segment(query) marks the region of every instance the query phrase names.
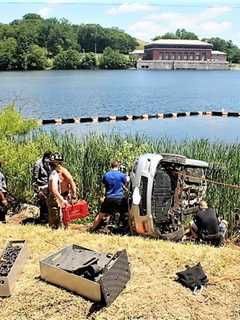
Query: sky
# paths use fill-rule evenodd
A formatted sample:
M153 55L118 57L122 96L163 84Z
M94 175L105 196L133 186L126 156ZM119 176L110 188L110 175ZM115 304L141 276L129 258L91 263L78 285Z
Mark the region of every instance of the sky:
M161 35L167 32L175 32L177 28L184 28L195 33L201 38L218 36L227 40L231 39L236 44L240 47L240 26L239 22L240 14L240 1L232 0L227 1L219 0L215 1L209 0L197 0L193 1L183 0L174 0L130 1L114 0L112 1L104 0L26 0L0 0L0 23L7 23L20 18L27 13L37 13L46 18L52 17L68 19L72 23L76 24L85 23L96 23L106 27L117 27L125 31L138 39L149 41L157 35Z

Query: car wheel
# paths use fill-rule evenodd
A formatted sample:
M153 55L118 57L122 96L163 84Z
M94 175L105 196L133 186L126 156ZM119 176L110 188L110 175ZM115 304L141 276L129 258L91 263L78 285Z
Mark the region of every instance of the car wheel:
M161 234L159 234L159 238L163 240L174 241L176 242L181 241L184 235L184 230L182 226L180 226L177 231Z

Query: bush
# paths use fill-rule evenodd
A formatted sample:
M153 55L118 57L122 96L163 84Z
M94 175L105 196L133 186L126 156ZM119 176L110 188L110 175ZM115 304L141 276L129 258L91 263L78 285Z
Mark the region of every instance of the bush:
M36 121L24 119L16 109L14 105L11 105L4 108L0 113L0 159L5 161L3 168L7 178L9 191L22 200L30 198L32 193L31 186L31 176L30 172L33 164L37 158L41 156L43 151L51 146L51 142L47 136L39 132L36 136L31 135L31 131L37 127Z
M48 65L47 50L44 48L38 47L40 46L33 44L35 45L31 45L24 56L24 65L25 63L24 69L27 70L45 70Z
M181 154L194 159L204 160L210 163L207 178L228 184L239 184L240 175L239 171L240 155L240 144L210 143L206 140L187 141L180 143L165 139L152 140L137 136L131 137L123 137L116 135L90 135L80 139L72 135L64 134L64 135L54 132L48 134L41 131L31 132L38 125L32 120L24 120L19 112L17 112L14 106L8 106L0 112L0 149L1 159L6 161L4 168L7 177L9 190L23 200L28 200L32 197L31 180L31 169L35 161L42 156L46 150L57 150L63 153L66 160L66 166L72 174L77 184L80 198L85 198L89 203L91 212L97 212L99 208L99 200L103 192L101 181L103 173L109 169L111 161L115 159L121 161L130 172L134 160L142 154L148 152ZM231 223L234 209L240 208L239 190L209 183L207 193L207 200L210 206L217 208L220 215L225 217Z
M81 61L79 67L82 69L92 69L96 68L97 63L96 56L94 53L91 52L89 53L82 54L81 59Z
M0 137L3 138L10 138L16 135L20 135L25 134L29 132L33 129L37 127L37 123L35 120L29 119L24 119L21 114L21 113L17 111L14 105L13 104L3 108L0 112Z
M129 66L129 59L123 54L119 53L119 51L118 50L114 50L108 47L108 48L105 49L101 58L100 59L100 68L105 69L127 69Z
M1 41L0 42L0 70L12 70L16 68L17 62L17 43L15 39L13 38L8 38L8 39Z
M53 66L56 69L64 69L66 70L77 69L80 67L81 63L81 55L78 51L73 49L68 49L70 50L63 51L56 55L54 59Z

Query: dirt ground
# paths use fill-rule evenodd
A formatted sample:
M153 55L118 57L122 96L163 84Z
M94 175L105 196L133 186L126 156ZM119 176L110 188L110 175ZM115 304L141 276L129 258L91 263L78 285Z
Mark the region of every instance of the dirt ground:
M207 246L199 246L191 244L179 244L157 240L146 239L139 237L125 237L94 234L72 229L54 231L44 226L6 224L0 226L0 249L8 240L27 239L29 251L29 257L23 271L17 283L12 296L8 298L0 299L0 320L57 320L104 319L108 320L127 319L131 320L152 319L180 320L185 319L203 320L222 319L240 319L240 248L230 244L222 248L215 248ZM39 261L59 249L70 244L78 244L100 252L109 252L114 253L120 249L126 248L131 266L131 279L127 286L110 307L101 309L94 312L92 302L65 290L40 280ZM185 288L180 284L174 281L176 272L185 269L185 265L193 265L200 262L208 276L210 284L206 287L200 295L194 296L190 290Z

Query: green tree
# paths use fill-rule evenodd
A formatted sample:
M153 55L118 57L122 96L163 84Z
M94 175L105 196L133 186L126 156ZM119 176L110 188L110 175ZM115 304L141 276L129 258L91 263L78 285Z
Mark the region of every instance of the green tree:
M177 39L177 37L175 33L168 32L163 35L161 37L160 35L153 38L153 42L154 41L162 39Z
M9 38L14 38L14 33L12 29L13 29L11 25L5 24L1 24L0 22L0 41L3 40L5 40Z
M15 39L13 38L8 38L8 39L1 41L0 42L0 70L11 70L15 68L16 68L17 58L16 60L17 47L17 43Z
M236 63L240 63L240 50L236 45L235 46L231 40L229 40L227 41L221 38L217 37L214 37L210 38L206 38L202 39L202 40L207 42L213 44L213 50L216 50L224 52L227 54L227 59L229 62Z
M92 69L96 68L97 63L96 56L94 53L90 52L91 53L86 53L81 55L81 61L79 67L79 68L84 69Z
M234 63L240 63L240 50L237 46L233 46L233 47L228 49L227 52L227 57L229 62Z
M63 51L56 55L54 59L53 66L56 69L64 69L66 70L77 69L80 67L81 63L81 55L78 51L73 49L68 49L70 50Z
M43 19L39 14L33 13L27 13L29 14L25 14L23 17L23 20L43 20Z
M107 46L113 48L111 49L117 50L121 53L127 54L135 49L138 45L138 41L123 31L117 28L106 28L105 30L105 34L107 38Z
M41 44L39 40L39 34L43 20L39 19L25 19L27 20L22 19L18 24L11 25L12 29L11 32L14 38L16 39L17 43L17 68L20 70L25 70L26 68L26 62L25 60L27 51L28 51L31 45L39 45L41 48Z
M103 51L107 45L107 39L105 33L104 28L97 24L81 24L78 29L78 42L81 47L82 51L87 52L92 52L99 53L103 52Z
M12 66L18 70L24 70L27 68L41 68L41 58L45 55L39 47L47 49L47 55L48 61L52 61L54 57L61 53L61 54L56 60L62 59L67 54L62 54L63 51L74 50L84 53L102 53L106 47L110 47L113 49L126 54L135 49L138 44L135 38L132 37L123 31L117 28L104 28L97 24L89 24L73 25L65 19L58 19L54 18L44 19L39 15L34 13L26 13L22 19L17 19L8 24L0 24L0 41L5 41L11 38L15 39L17 44L16 53L10 67L5 62L6 55L4 52L4 58L0 69L13 68ZM92 55L90 56L82 56L82 68L92 68L96 64ZM60 63L55 63L58 67L62 64L66 68L76 68L76 64ZM39 63L33 58L37 54ZM68 60L72 61L71 54ZM31 47L36 44L37 47Z
M48 65L47 50L44 48L42 48L37 45L34 44L30 46L28 50L24 56L25 66L23 67L27 70L41 70L45 69Z
M157 36L152 40L167 39L175 39L192 40L197 40L199 39L197 35L195 33L187 31L186 29L177 29L175 33L168 32L165 34L161 36Z
M214 37L210 38L203 38L202 40L206 42L211 43L213 46L213 50L216 50L224 52L227 50L227 41L218 37Z
M129 59L124 55L120 53L119 52L118 50L114 50L108 47L108 48L105 49L102 56L100 60L100 67L104 69L125 69L129 67Z
M177 29L175 35L176 33L177 39L195 40L198 40L198 36L192 32L190 32L184 29Z
M53 54L53 56L57 54L62 50L66 50L71 49L79 50L80 48L77 41L77 34L73 32L73 28L72 27L66 19L63 19L59 21L56 19L48 19L47 24L49 23L51 24L47 25L46 44L47 49L52 56Z
M83 24L79 26L78 33L78 41L83 51L89 52L92 51L92 52L101 53L103 52L105 48L110 47L115 50L119 50L122 53L128 53L134 50L138 44L135 38L132 37L123 31L117 28L104 28L99 25L95 24Z

